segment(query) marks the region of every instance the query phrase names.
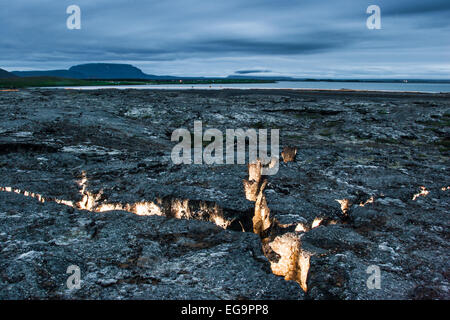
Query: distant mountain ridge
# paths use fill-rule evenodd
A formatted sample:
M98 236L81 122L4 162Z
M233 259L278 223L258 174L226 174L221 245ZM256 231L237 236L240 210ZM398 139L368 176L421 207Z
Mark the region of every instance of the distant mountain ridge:
M9 72L5 70L0 68L0 79L14 78L18 77L12 73Z
M139 80L177 80L214 79L210 77L189 77L171 76L146 74L140 69L132 65L128 64L100 63L88 63L73 66L66 70L29 71L13 71L13 74L22 77L40 77L44 76L77 79L125 79L130 80L134 79ZM295 80L295 78L279 76L267 76L231 75L224 78L226 79L246 80L250 79L265 80L286 81Z
M131 80L188 80L215 79L210 77L192 77L170 76L164 75L160 76L151 74L146 74L140 69L132 65L128 64L102 63L88 63L73 66L66 70L27 71L12 71L13 74L20 77L56 77L74 79L101 79L110 80L114 79ZM287 80L293 78L277 77L263 77L237 76L229 76L223 79L236 79L243 80L247 79L272 80Z
M68 70L58 70L36 71L13 71L12 73L17 76L24 77L38 77L45 76L78 79L146 79L150 80L155 79L176 79L178 77L149 75L144 73L138 68L129 64L98 63L89 63L87 64L83 64L70 67Z
M160 75L146 74L140 69L130 64L102 63L87 63L73 66L66 70L24 71L14 71L10 72L0 69L0 78L31 77L53 77L73 79L78 79L119 80L210 80L218 79L239 80L282 81L314 81L337 82L406 82L406 80L402 79L332 79L318 78L314 79L308 78L298 78L286 76L266 75L235 74L224 77L193 77ZM408 79L407 82L411 83L450 83L450 79Z
M46 71L13 71L12 73L17 76L22 77L59 77L63 78L82 79L84 75L66 70L48 70Z

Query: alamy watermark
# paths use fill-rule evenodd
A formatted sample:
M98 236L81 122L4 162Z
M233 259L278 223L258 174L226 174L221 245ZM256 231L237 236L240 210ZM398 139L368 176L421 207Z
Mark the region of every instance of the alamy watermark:
M371 5L367 8L366 13L368 14L372 14L367 18L366 23L367 28L371 30L376 29L381 29L381 10L379 6L377 5Z
M366 282L367 288L372 290L373 289L381 289L381 271L379 266L375 265L369 265L365 273L370 274Z
M174 130L170 140L180 142L172 148L171 157L173 163L178 164L245 164L247 159L246 154L246 146L248 140L248 160L251 164L258 159L263 163L262 175L274 175L278 172L279 166L279 129L270 129L270 157L268 154L268 129L226 129L225 136L221 130L212 128L208 129L203 133L203 125L201 121L194 121L194 130L192 134L189 130L182 128Z
M81 288L81 272L80 268L76 265L70 265L67 269L66 273L71 275L67 279L66 283L67 287L69 290L76 289L78 289L77 290Z
M66 25L69 30L81 29L81 10L79 6L74 4L67 7L66 12L69 16L66 21ZM369 5L366 10L366 13L371 15L366 19L366 24L367 28L371 30L376 29L381 29L381 8L377 5Z
M79 6L77 5L71 5L67 7L66 12L69 16L66 21L66 25L69 30L77 29L81 29L81 10Z
M74 4L67 7L66 12L69 16L66 21L66 25L69 30L81 29L81 10L79 6ZM376 29L381 29L381 8L377 5L369 5L366 10L366 13L371 15L366 19L366 24L367 28L371 30Z

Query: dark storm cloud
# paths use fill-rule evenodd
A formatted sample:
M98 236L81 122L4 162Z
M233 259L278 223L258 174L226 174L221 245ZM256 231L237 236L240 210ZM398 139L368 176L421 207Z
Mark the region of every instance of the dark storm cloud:
M397 3L393 1L390 1L390 5L387 5L384 13L388 15L421 15L433 13L434 14L447 14L450 10L450 1L446 0L436 0L432 1L401 1Z
M236 73L234 74L245 74L262 73L267 73L272 71L270 70L239 70L234 72Z
M340 1L324 0L319 2L311 0L233 0L221 1L187 0L149 1L142 0L92 1L85 0L39 1L16 0L12 1L0 0L3 4L0 14L0 66L9 70L26 69L66 68L74 64L88 62L125 62L132 63L150 73L226 75L238 70L278 70L282 73L293 75L327 75L331 76L372 75L391 74L401 76L408 74L445 76L450 71L448 39L450 0L421 1L417 0L381 1ZM67 30L66 25L66 7L72 4L80 5L82 14L82 30ZM367 17L366 9L369 4L379 4L382 15L382 30L368 30L365 25Z
M346 46L348 41L328 39L316 40L304 40L296 42L292 41L286 41L282 42L273 40L264 41L264 40L259 41L248 39L235 39L231 40L227 39L221 40L212 40L194 44L192 48L195 51L220 53L219 52L245 53L250 54L254 53L267 55L276 54L284 55L303 54L309 54L327 51Z

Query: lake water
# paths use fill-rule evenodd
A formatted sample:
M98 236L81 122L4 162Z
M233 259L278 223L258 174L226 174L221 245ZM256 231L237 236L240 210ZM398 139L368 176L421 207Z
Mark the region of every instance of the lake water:
M163 90L174 89L209 89L213 90L228 89L311 89L334 90L346 89L353 90L384 91L417 92L439 93L442 92L450 93L450 83L385 83L363 82L350 82L304 81L300 82L296 81L281 81L274 83L266 83L244 84L240 83L234 84L195 84L191 85L185 84L142 85L96 86L68 87L62 87L68 89L81 89L85 90L106 89L159 89Z

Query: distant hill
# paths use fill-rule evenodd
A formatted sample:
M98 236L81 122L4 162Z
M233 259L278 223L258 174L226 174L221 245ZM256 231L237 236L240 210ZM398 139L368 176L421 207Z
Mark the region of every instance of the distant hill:
M0 79L1 79L13 78L18 77L12 73L9 72L0 68Z
M59 77L63 78L82 79L83 75L79 73L68 71L70 70L49 70L45 71L13 71L13 74L20 77Z
M91 63L89 64L84 64L71 67L68 71L81 74L87 79L146 79L148 76L139 69L138 68L128 64L117 64L95 63Z
M78 79L146 79L150 80L157 79L178 79L175 77L150 75L143 73L140 69L129 64L96 63L87 63L89 64L84 64L73 66L67 70L28 71L14 71L13 74L22 77L56 77Z

